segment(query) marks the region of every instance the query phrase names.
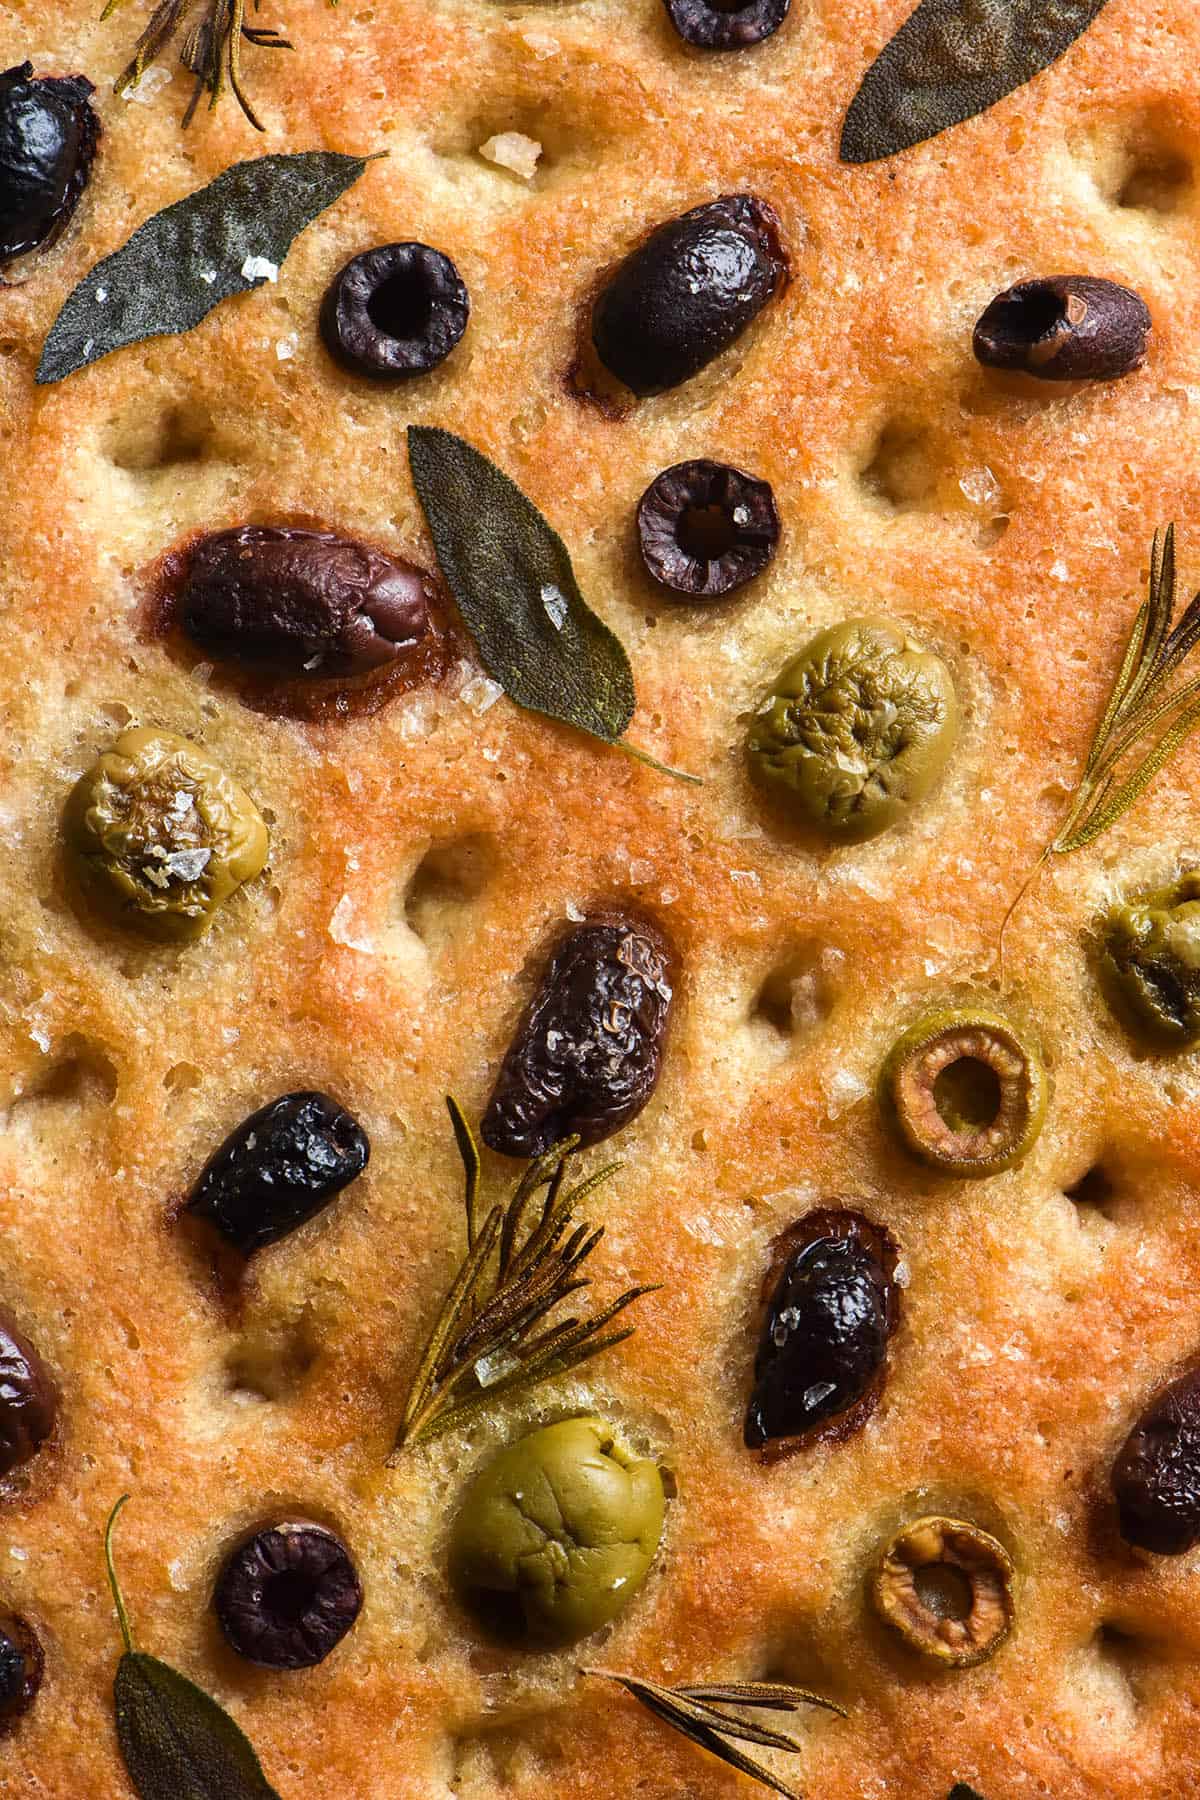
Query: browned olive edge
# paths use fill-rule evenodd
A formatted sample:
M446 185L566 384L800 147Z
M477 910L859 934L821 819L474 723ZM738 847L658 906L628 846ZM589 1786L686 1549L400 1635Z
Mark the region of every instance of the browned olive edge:
M176 665L189 670L199 661L212 664L214 684L233 693L242 704L260 714L317 725L373 716L402 695L424 685L441 685L455 661L470 651L442 578L414 560L412 566L420 572L429 604L429 628L425 640L410 653L383 668L356 678L337 677L312 681L273 678L211 659L183 631L178 618L183 586L192 549L212 532L206 528L188 533L146 567L141 576L143 595L137 629L140 641L162 643ZM291 511L272 516L271 526L334 533L394 560L397 551L352 533L343 532L314 515Z
M858 1433L879 1406L891 1362L891 1341L903 1318L900 1294L893 1277L901 1255L900 1247L887 1228L874 1222L849 1202L853 1197L834 1195L829 1203L804 1215L771 1240L769 1264L762 1282L756 1318L755 1342L760 1334L772 1296L788 1263L798 1250L822 1237L859 1237L879 1260L888 1281L888 1344L881 1364L869 1388L844 1411L794 1436L772 1440L748 1452L764 1466L772 1466L820 1443L840 1444ZM859 1230L847 1229L848 1220Z

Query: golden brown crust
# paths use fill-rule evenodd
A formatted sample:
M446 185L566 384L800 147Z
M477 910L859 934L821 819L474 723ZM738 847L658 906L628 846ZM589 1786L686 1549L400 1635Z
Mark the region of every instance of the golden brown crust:
M443 1551L453 1500L482 1455L525 1422L595 1407L677 1473L664 1550L636 1606L587 1659L674 1681L789 1675L846 1704L851 1717L804 1720L799 1785L826 1800L938 1800L961 1778L994 1800L1196 1796L1200 1553L1158 1561L1122 1549L1102 1505L1106 1469L1142 1402L1195 1346L1200 1253L1200 1082L1197 1059L1138 1058L1101 1004L1081 936L1114 889L1164 880L1200 848L1200 755L1193 747L1098 847L1049 869L1011 927L1007 1004L1038 1030L1054 1083L1046 1130L1023 1167L985 1182L950 1182L898 1155L871 1098L880 1058L916 1010L988 988L1001 914L1057 818L1143 583L1154 525L1176 518L1186 582L1200 586L1200 289L1195 190L1161 171L1200 158L1200 15L1189 0L1116 0L1051 72L955 133L865 170L835 161L843 107L911 0L796 0L784 29L753 53L709 59L682 49L656 0L500 7L478 0L282 5L297 53L252 59L268 149L390 150L297 244L275 286L225 304L190 337L154 340L45 390L31 381L42 339L71 284L145 216L265 146L229 105L180 136L184 76L149 104L111 97L138 8L0 3L3 61L95 79L106 133L89 192L64 240L1 295L5 553L0 571L0 1296L61 1376L64 1438L0 1520L0 1607L28 1616L46 1642L46 1685L0 1760L0 1795L124 1796L108 1694L118 1643L99 1558L104 1515L124 1489L123 1581L142 1645L206 1684L246 1726L286 1800L745 1794L745 1784L560 1656L512 1659L481 1648L448 1596ZM252 713L140 634L141 576L188 532L306 515L430 566L402 446L408 420L450 425L502 462L569 541L584 591L628 645L638 680L637 742L707 781L687 789L504 702L476 713L466 676L335 727ZM660 1090L618 1145L624 1168L596 1210L608 1225L601 1292L659 1279L634 1338L543 1399L382 1469L406 1384L460 1244L459 1180L442 1094L477 1114L528 989L529 959L568 911L631 901L671 932L684 974ZM780 827L745 778L740 714L806 635L866 606L910 623L952 661L967 717L948 779L905 829L824 857ZM257 800L273 829L271 866L194 948L145 947L72 910L58 859L59 815L72 781L132 719L197 738ZM882 1404L860 1434L765 1470L740 1444L755 1304L772 1237L829 1194L849 1196L896 1237L911 1275ZM729 354L687 386L609 420L568 393L579 297L647 226L716 194L751 188L776 207L793 260L790 287ZM240 1319L230 1317L164 1212L229 1129L266 1098L303 1085L344 1099L371 1132L370 1170L331 1209L255 1262ZM207 1603L219 1559L246 1529L292 1510L338 1528L355 1552L367 1596L359 1625L324 1666L291 1678L248 1668L222 1646ZM1000 1537L1017 1565L1013 1637L986 1666L931 1680L870 1619L863 1585L881 1540L926 1511L968 1518ZM353 252L413 236L451 253L474 298L468 337L440 370L398 392L373 390L332 366L315 333L323 285ZM637 564L632 509L656 471L707 454L771 481L785 529L772 571L727 606L693 610L662 601ZM1155 322L1146 369L1118 385L1045 390L976 367L969 330L987 300L1022 276L1071 270L1112 277L1144 294ZM771 969L802 946L823 953L831 1009L788 1040L754 1006ZM513 128L545 145L531 186L474 154L479 142ZM1097 1165L1114 1185L1101 1207L1064 1194Z

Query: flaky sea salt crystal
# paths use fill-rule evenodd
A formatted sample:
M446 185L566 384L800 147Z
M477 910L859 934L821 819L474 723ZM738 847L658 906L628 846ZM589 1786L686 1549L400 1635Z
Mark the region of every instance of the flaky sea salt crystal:
M479 153L483 158L516 174L527 181L532 180L536 172L542 149L541 143L515 130L494 135L479 146Z
M482 716L499 700L504 691L500 684L481 674L472 676L460 689L458 698L475 715Z
M295 356L298 346L298 338L296 334L290 333L277 340L275 346L275 353L278 360L283 361L290 360Z
M279 266L266 257L250 255L245 258L240 271L243 278L249 281L262 280L272 283L278 280Z
M144 104L151 102L159 91L171 82L171 70L161 65L151 64L145 68L139 81L125 91L124 98L129 101L134 101Z
M634 859L629 866L629 875L632 882L643 883L650 881L653 877L655 872L655 865L651 861L644 859Z
M561 630L567 616L568 608L567 599L554 584L546 584L541 587L540 596L544 608L556 630Z
M519 1367L519 1360L504 1351L497 1354L478 1358L474 1365L474 1372L481 1387L486 1388L494 1384Z
M740 889L756 893L761 891L761 879L757 872L753 870L734 869L730 871L730 880Z
M342 894L327 925L327 933L333 941L364 954L373 954L375 949L373 941L364 935L355 923L355 906L350 894Z
M959 480L959 486L964 495L972 505L982 508L995 506L1000 498L1000 487L992 471L985 464L977 468L968 470Z

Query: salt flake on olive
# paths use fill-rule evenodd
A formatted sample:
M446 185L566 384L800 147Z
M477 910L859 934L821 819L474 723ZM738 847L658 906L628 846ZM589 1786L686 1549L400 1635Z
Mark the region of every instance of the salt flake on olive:
M1012 1560L998 1539L970 1522L932 1514L915 1521L896 1534L883 1549L869 1587L876 1615L915 1653L945 1667L963 1669L990 1659L1009 1634L1014 1616Z
M987 1009L968 1007L930 1013L913 1024L894 1045L884 1064L880 1088L886 1111L908 1149L931 1166L959 1176L984 1177L1011 1168L1029 1153L1042 1130L1047 1102L1047 1080L1041 1056L1006 1017Z
M770 484L724 463L703 458L675 464L658 475L641 496L637 510L637 530L642 561L651 577L667 589L690 598L715 599L741 588L770 565L778 546L781 524Z
M89 101L94 85L84 77L34 77L32 64L27 62L0 74L0 263L53 242L68 224L86 187L100 135L100 123Z
M313 1523L286 1521L256 1532L229 1554L214 1589L213 1605L223 1634L233 1650L248 1661L276 1670L298 1670L322 1663L353 1626L362 1607L362 1587L348 1548L334 1532Z

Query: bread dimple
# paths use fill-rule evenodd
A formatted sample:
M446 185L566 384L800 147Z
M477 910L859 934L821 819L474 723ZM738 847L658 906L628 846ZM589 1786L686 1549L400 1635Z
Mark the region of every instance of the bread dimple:
M147 103L112 97L138 11L62 0L43 18L0 3L4 61L93 78L105 134L88 193L64 239L3 296L4 559L0 568L0 1297L60 1374L65 1434L0 1530L0 1603L36 1621L48 1652L45 1688L0 1761L5 1796L123 1795L108 1692L119 1643L102 1574L102 1521L126 1488L121 1572L141 1645L186 1670L234 1711L287 1799L723 1795L752 1790L614 1692L575 1677L577 1659L681 1681L783 1674L842 1701L851 1717L802 1716L796 1785L832 1800L938 1800L960 1778L990 1797L1193 1795L1197 1560L1121 1554L1099 1508L1109 1464L1143 1401L1194 1347L1200 1206L1200 1081L1195 1058L1139 1058L1100 1002L1082 935L1115 892L1162 882L1200 848L1200 757L1192 746L1096 847L1049 866L1010 926L1007 1001L1044 1046L1053 1085L1046 1129L1023 1167L980 1183L950 1183L899 1157L872 1100L880 1060L917 1011L991 986L999 920L1061 811L1143 586L1154 526L1176 519L1184 589L1200 585L1200 303L1195 226L1200 20L1186 0L1114 0L1056 67L981 117L891 162L851 169L835 160L843 109L909 0L795 0L784 28L750 53L709 58L683 49L657 0L282 7L295 54L246 53L266 142L227 103L180 134L183 74ZM490 453L568 542L585 595L629 647L638 687L635 741L706 781L686 788L501 700L482 711L469 658L444 683L336 727L267 718L144 634L143 585L154 560L190 531L301 517L431 565L403 447L407 422L447 425ZM615 1145L623 1167L594 1205L609 1231L595 1261L600 1297L652 1280L633 1338L565 1382L383 1470L415 1358L461 1250L461 1184L442 1095L479 1114L544 948L570 909L627 900L671 933L683 971L660 1088ZM490 1448L569 1410L598 1410L676 1471L664 1548L634 1607L583 1655L500 1658L482 1647L448 1595L444 1545L457 1494ZM819 856L754 795L743 766L744 717L783 662L819 628L865 610L894 616L949 659L965 709L960 749L934 798L876 842ZM70 287L141 220L246 155L317 147L390 152L298 240L275 285L221 306L194 334L128 349L49 389L32 384L40 343ZM272 827L271 867L186 951L142 945L74 912L59 864L59 817L72 781L132 721L202 741L256 800ZM833 1194L887 1224L910 1271L884 1399L862 1433L763 1469L740 1444L758 1294L772 1236ZM792 281L739 342L696 380L610 420L565 382L596 281L653 224L732 191L758 192L781 216ZM334 1093L370 1131L370 1168L330 1209L255 1262L241 1319L231 1318L165 1215L227 1132L265 1099L300 1086ZM931 1680L869 1621L864 1576L880 1541L917 1511L960 1511L1003 1539L1018 1568L1013 1638L983 1667ZM224 1649L207 1604L219 1560L243 1532L295 1509L341 1532L364 1578L364 1613L328 1663L292 1678L250 1669ZM472 294L471 327L451 359L421 381L383 392L338 372L319 344L315 316L329 278L359 249L411 236L452 255ZM1114 385L1042 392L977 367L969 332L988 299L1021 277L1071 271L1111 277L1144 295L1155 321L1146 368ZM784 524L776 561L742 596L706 609L665 600L639 569L632 512L661 468L707 455L771 481ZM797 953L822 973L810 1012L789 1036L755 1005L769 974ZM476 153L507 129L543 145L531 182ZM1102 1202L1065 1196L1093 1168L1110 1181Z

